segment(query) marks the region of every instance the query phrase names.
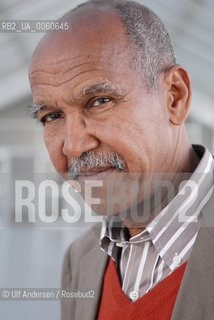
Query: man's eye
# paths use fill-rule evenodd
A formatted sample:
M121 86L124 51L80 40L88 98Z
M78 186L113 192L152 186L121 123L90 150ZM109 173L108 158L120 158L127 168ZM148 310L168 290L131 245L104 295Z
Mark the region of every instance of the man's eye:
M97 107L103 104L110 102L112 100L109 98L99 98L95 100L92 104L92 106Z
M50 113L52 114L48 114L42 117L40 121L44 124L49 123L47 122L51 122L59 118L62 118L62 115L57 113Z

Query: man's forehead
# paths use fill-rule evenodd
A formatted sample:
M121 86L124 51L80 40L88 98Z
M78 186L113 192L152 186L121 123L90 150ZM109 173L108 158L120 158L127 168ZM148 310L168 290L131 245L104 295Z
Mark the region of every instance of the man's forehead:
M39 43L33 55L33 59L42 53L47 54L51 56L53 52L62 52L64 48L69 48L73 50L77 46L85 51L91 47L95 47L98 43L111 46L114 42L118 42L121 45L122 42L126 41L125 31L122 23L120 17L116 13L102 9L98 8L89 8L84 9L81 13L73 15L63 18L64 23L67 20L69 27L69 31L59 32L51 32L46 34Z
M95 65L101 63L103 67L105 64L117 66L119 62L118 58L121 57L120 61L123 61L124 66L130 59L129 48L123 27L117 15L115 15L115 22L107 17L102 11L99 16L94 20L92 26L88 25L87 19L82 23L77 25L73 25L73 31L69 32L59 33L59 32L47 34L40 42L33 55L29 71L31 78L35 71L41 71L46 70L50 73L64 73L83 64L88 64L88 68L93 64Z

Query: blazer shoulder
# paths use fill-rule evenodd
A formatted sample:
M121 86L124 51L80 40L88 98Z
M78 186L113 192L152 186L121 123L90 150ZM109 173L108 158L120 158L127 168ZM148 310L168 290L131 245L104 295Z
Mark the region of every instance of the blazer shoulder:
M69 246L65 252L63 260L63 274L67 273L71 273L67 271L70 270L71 272L71 265L79 265L81 259L93 249L97 249L97 253L102 252L99 246L99 242L101 229L101 224L97 224L92 227L92 228L88 230L79 237L69 245Z
M62 264L62 268L61 281L62 287L67 288L65 287L70 287L72 278L76 277L78 272L81 261L81 259L87 255L93 248L98 255L103 254L99 246L99 241L101 229L101 224L97 224L88 230L82 235L69 245L69 246L65 252Z
M96 248L96 247L100 249L99 247L99 243L101 228L101 224L97 224L91 228L84 233L73 242L70 245L67 249L66 254L70 255L76 258L79 256L79 257L83 256L89 252L91 248Z

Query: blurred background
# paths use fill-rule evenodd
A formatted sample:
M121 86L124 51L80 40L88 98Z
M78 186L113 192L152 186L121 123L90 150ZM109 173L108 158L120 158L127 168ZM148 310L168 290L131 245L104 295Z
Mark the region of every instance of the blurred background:
M5 33L1 32L0 37L0 178L0 209L1 215L0 238L0 288L59 288L62 256L67 246L87 228L83 224L67 227L63 224L52 225L48 228L38 223L29 223L26 215L22 224L13 223L15 206L14 200L14 180L18 178L33 181L38 180L38 175L44 173L53 177L60 184L60 179L53 174L53 169L44 146L42 136L42 128L31 120L27 113L27 105L32 102L30 87L28 81L28 67L32 53L43 33ZM213 57L214 47L213 35L214 31L214 0L144 0L139 2L148 6L156 12L165 23L171 35L176 50L178 63L182 64L189 72L192 79L193 91L192 105L187 123L188 134L192 143L204 144L214 153L214 111L213 107L214 93L214 61ZM67 11L85 1L71 0L10 0L6 1L0 0L0 20L47 20L57 19ZM6 320L11 319L34 320L38 319L53 320L60 318L59 301L24 302L0 301L0 318Z

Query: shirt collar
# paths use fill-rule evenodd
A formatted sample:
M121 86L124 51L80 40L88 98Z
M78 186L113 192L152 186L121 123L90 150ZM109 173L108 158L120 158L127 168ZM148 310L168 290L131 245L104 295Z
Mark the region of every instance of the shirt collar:
M171 269L172 271L176 267L172 264L172 260L175 254L182 252L188 242L196 236L200 227L200 213L202 208L208 200L212 193L214 164L213 158L209 151L205 147L198 145L194 145L193 148L197 152L201 159L197 167L189 179L182 184L182 187L174 198L153 220L141 233L129 239L127 236L128 232L126 226L121 222L120 227L114 225L115 217L113 216L104 217L102 227L100 241L101 249L109 254L115 261L117 258L118 246L128 244L138 244L151 239L158 253ZM182 232L182 236L167 249L167 243L175 238L175 234L181 231L182 226L186 228ZM186 227L188 223L188 229Z

